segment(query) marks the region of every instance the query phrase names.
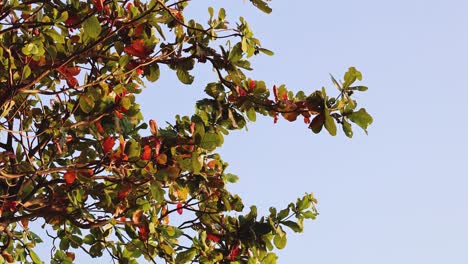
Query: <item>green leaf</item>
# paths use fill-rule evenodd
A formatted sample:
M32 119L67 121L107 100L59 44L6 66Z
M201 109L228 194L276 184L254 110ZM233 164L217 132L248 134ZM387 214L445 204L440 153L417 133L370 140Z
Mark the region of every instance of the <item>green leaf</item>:
M286 208L280 211L277 216L278 219L281 220L285 218L289 215L290 211L289 207L287 208Z
M242 51L247 53L248 51L248 46L247 39L244 37L242 37L241 44Z
M209 6L211 7L208 7L208 10L210 17L211 20L214 14L214 10L213 7Z
M183 264L192 261L196 254L196 250L194 249L190 249L186 251L179 252L176 257L175 262L178 263Z
M243 54L242 47L240 43L237 43L232 49L229 54L229 58L228 56L229 61L233 62L234 63L242 59Z
M341 85L339 83L334 77L334 76L330 74L331 79L336 88L341 91L342 89Z
M200 143L200 147L201 147L209 151L211 151L215 149L218 145L219 139L219 135L215 133L205 133Z
M83 243L90 245L94 243L95 242L95 238L94 235L90 234L89 234L85 236L83 240Z
M31 74L31 70L29 66L30 65L25 65L23 69L22 76L23 79L27 79L30 75Z
M164 226L162 229L164 234L171 238L177 238L183 235L183 231L180 229L176 227L172 226Z
M247 112L247 116L250 121L255 122L256 120L256 112L254 108L252 107L253 108L249 108L249 110Z
M342 123L342 127L344 132L347 137L352 138L353 134L352 128L350 123L345 120L343 120Z
M31 235L32 239L35 243L42 243L43 241L36 233L32 232L28 233Z
M103 255L102 250L103 252L103 245L100 243L95 243L89 250L91 256L94 257L99 257Z
M276 264L277 262L277 256L273 253L268 253L262 261L261 264Z
M299 233L303 231L303 229L298 223L291 221L287 220L289 221L282 221L281 223L287 226L293 230L294 232Z
M95 105L95 103L94 99L91 95L85 94L84 94L80 97L79 102L79 103L81 110L85 113L90 113L93 109Z
M296 206L296 208L300 211L302 211L309 207L312 203L308 198L309 197L305 196L302 198L297 199Z
M158 80L160 76L160 72L159 65L157 63L153 63L153 64L149 66L149 71L146 75L146 79L151 82L154 82Z
M312 131L316 134L320 133L325 122L325 117L323 113L321 113L314 117L314 118L310 124L309 127Z
M44 33L50 37L55 41L60 44L66 43L63 35L58 33L55 29L49 29L44 31Z
M249 257L247 264L257 264L258 263L258 259L255 257Z
M77 248L82 245L83 242L81 238L75 235L73 235L72 237L71 235L70 242L70 246L74 248Z
M225 94L223 85L219 83L210 83L206 85L205 92L212 97L216 99L221 101L224 100Z
M191 158L191 162L194 175L195 174L199 174L203 164L203 160L201 156L197 152L193 152Z
M158 181L153 181L151 184L150 189L152 198L159 202L163 201L164 199L165 190L162 187L160 182Z
M357 80L362 80L362 74L354 67L350 67L344 76L344 81L343 88L347 88L353 83Z
M285 234L283 233L279 234L277 234L275 235L273 240L274 244L278 249L282 249L286 246L287 240L287 238Z
M240 178L236 175L229 173L222 175L224 181L226 181L232 183L236 183L239 179Z
M62 238L59 244L59 248L62 250L66 250L65 251L69 249L70 245L68 239L66 238Z
M68 19L69 15L68 17L68 11L64 11L60 13L60 17L58 18L56 22L64 22Z
M118 60L120 67L124 68L129 62L131 58L130 56L126 54L127 55L120 56L119 61Z
M316 214L311 211L307 211L303 213L304 218L309 219L314 219L316 218Z
M127 110L131 108L132 104L132 102L130 98L128 97L122 97L120 101L120 105L124 108L127 109Z
M353 122L362 128L366 133L367 135L367 127L373 122L373 118L366 112L365 108L364 108L359 109L359 110L348 115L348 118Z
M39 49L36 44L32 43L30 43L24 46L23 46L21 50L22 50L23 54L28 55L37 55L35 54L39 53Z
M33 263L37 264L35 263L43 263L40 259L38 255L31 249L29 249L29 254L33 262Z
M135 161L139 159L140 158L141 148L140 144L134 139L131 139L127 141L125 145L125 154L129 155L128 156L129 161Z
M368 87L366 86L353 86L355 87L350 87L350 89L359 91L363 92L368 90Z
M219 12L218 13L218 17L220 20L224 20L224 19L226 16L226 12L224 8L220 8Z
M15 105L15 101L13 100L11 100L6 102L3 108L3 110L0 115L0 118L2 118L6 116L13 107Z
M202 141L204 137L205 133L205 129L203 124L201 123L196 123L195 128L195 130L192 136L195 143L196 144L200 144Z
M133 239L138 238L138 236L134 229L130 224L131 223L126 223L125 226L125 230L128 236Z
M177 69L176 73L179 80L184 84L192 84L194 80L194 77L189 74L188 71L180 69Z
M259 51L269 56L273 56L274 54L274 52L264 48L258 48Z
M268 5L268 4L261 0L251 0L251 1L254 5L255 6L262 11L269 14L270 12L271 14L272 10Z
M91 16L83 22L83 27L84 33L88 36L93 39L97 38L100 35L101 31L101 26L97 17L93 15L94 16Z
M330 134L330 135L335 136L337 132L337 129L334 118L333 117L329 115L328 110L326 110L325 113L325 124L324 122L325 127Z

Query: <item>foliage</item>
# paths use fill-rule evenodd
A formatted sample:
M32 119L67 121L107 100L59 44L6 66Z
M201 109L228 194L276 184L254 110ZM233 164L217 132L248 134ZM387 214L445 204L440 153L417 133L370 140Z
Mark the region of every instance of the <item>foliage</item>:
M230 131L244 128L248 120L255 121L258 114L272 117L276 123L279 116L294 122L299 116L314 133L319 133L323 127L332 135L337 135L337 126L341 126L348 138L353 135L351 122L366 130L372 119L364 108L359 109L351 94L368 88L353 84L362 78L361 73L352 66L345 75L343 84L331 77L338 90L337 97L330 97L323 88L308 95L303 92L294 93L282 85L270 88L262 81L249 78L244 74L251 69L249 58L260 53L271 55L271 51L264 49L243 17L236 24L228 23L226 10L209 8L207 24L202 24L184 16L184 9L192 2L188 1L69 0L37 1L2 0L0 4L0 150L0 250L2 260L39 263L40 259L33 248L43 240L27 227L30 221L42 220L56 248L51 257L53 263L71 263L78 251L97 257L107 254L122 263L135 263L142 257L153 262L160 258L169 263L201 262L206 263L276 263L274 248L283 249L286 244L286 229L302 233L304 219L314 219L317 215L313 194L307 194L281 211L271 207L269 216L259 217L255 206L244 214L241 198L226 191L226 183L237 181L237 176L225 172L227 165L215 151ZM215 80L205 86L206 98L198 101L193 116L177 116L174 123L161 129L153 119L145 123L135 98L147 81L156 83L163 65L174 72L182 84L192 84L195 65L209 63L216 72ZM251 0L252 4L264 12L271 12L268 3L262 0Z

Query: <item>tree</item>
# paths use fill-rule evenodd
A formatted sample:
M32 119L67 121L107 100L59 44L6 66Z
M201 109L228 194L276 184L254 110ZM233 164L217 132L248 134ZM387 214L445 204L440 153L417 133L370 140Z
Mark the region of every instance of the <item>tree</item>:
M276 263L274 248L282 249L286 244L286 229L302 232L304 219L314 219L317 215L313 194L305 195L281 210L271 208L269 216L259 217L255 206L244 214L241 198L226 191L225 184L237 181L237 176L224 172L227 165L215 151L229 131L244 128L247 121L255 122L257 114L272 117L275 124L280 116L291 122L300 117L315 134L324 128L333 136L337 134L337 123L347 136L352 138L351 122L366 130L373 120L364 108L359 109L351 94L368 88L353 84L363 76L353 66L345 73L343 82L331 78L338 91L335 97L329 96L324 88L309 94L289 91L285 85L269 87L262 81L250 78L245 74L251 70L249 59L258 54L272 55L254 36L248 23L242 18L236 23L228 23L226 10L209 8L207 23L202 24L184 16L184 8L193 3L187 1L69 0L65 1L3 0L0 4L0 132L0 252L4 261L41 262L33 247L43 240L27 227L30 221L39 221L44 224L55 247L51 257L53 263L70 263L78 251L97 257L107 254L122 263L136 263L139 257L155 263L158 258L170 263L200 262L205 263ZM134 98L146 81L157 82L162 66L165 74L173 70L182 83L189 85L194 81L193 70L200 63L209 63L214 69L213 81L204 87L207 97L196 102L196 112L191 116L177 116L173 123L161 129L153 119L146 123ZM262 0L250 0L252 4L263 12L271 12L268 3Z

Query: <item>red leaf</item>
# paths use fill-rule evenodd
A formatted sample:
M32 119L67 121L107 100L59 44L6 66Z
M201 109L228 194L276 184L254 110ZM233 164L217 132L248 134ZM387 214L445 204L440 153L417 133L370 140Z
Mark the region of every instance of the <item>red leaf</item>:
M310 122L310 118L308 117L304 117L304 122L307 124L311 123Z
M65 25L68 27L72 28L76 28L80 21L80 18L76 16L71 16L65 21Z
M236 86L236 92L240 95L238 96L242 97L247 95L247 92L242 88L238 86Z
M107 153L111 151L112 150L115 143L115 139L111 137L106 137L104 140L103 144L102 145L104 153Z
M104 6L103 4L103 0L93 0L93 3L96 8L98 11L102 11Z
M132 221L133 225L138 226L140 226L142 223L144 219L143 210L138 210L134 212L132 216Z
M154 142L155 156L158 156L160 153L161 146L162 144L162 140L159 138L155 138Z
M183 212L183 207L182 203L178 203L177 206L177 212L180 216Z
M158 128L157 124L155 120L151 119L149 122L150 128L152 135L155 135L156 136L158 132Z
M66 77L66 81L68 86L72 88L76 87L77 85L78 87L78 81L75 77L68 75L64 76Z
M5 210L11 211L12 212L16 212L17 210L17 203L18 205L17 201L14 201L8 200L3 203L2 211Z
M29 221L28 219L23 219L20 221L24 229L28 229Z
M71 259L72 261L75 260L75 254L72 252L67 252L65 253L67 257Z
M68 86L74 88L72 87L76 87L78 85L78 81L74 76L78 75L79 74L81 69L80 68L76 66L72 67L63 66L56 69L63 75L63 76L66 80Z
M76 174L75 171L69 171L64 174L64 178L67 185L72 185L76 178Z
M147 227L142 225L140 227L139 225L139 230L138 234L141 240L147 240L148 238L148 236L149 232Z
M125 199L129 194L131 192L131 188L127 186L128 187L126 187L118 192L117 196L118 196L119 201L121 201L125 200Z
M236 256L240 255L239 254L239 245L237 245L233 247L230 252L228 257L230 261L234 261Z
M87 178L92 178L90 177L94 176L94 170L92 169L82 169L77 171L79 174L80 175Z
M95 124L96 128L99 133L104 134L105 132L105 131L100 122L99 121L95 122Z
M275 102L278 102L278 93L276 85L274 85L273 88L273 92L275 100Z
M144 160L150 160L151 158L151 148L147 145L146 144L143 148L143 152L141 156L141 159Z
M141 35L145 28L145 24L143 23L139 24L135 29L135 36L137 37L141 36Z
M122 119L123 117L122 113L120 111L116 110L114 110L114 112L117 117L117 118Z
M147 51L145 46L144 45L144 39L137 39L132 42L131 47L137 51L137 52L144 53Z
M238 97L233 94L230 94L228 97L228 101L233 103L237 102L238 98Z
M66 70L67 73L73 76L75 76L79 74L81 70L81 68L77 66L72 66L74 67L67 67Z
M14 261L14 257L10 254L7 252L2 252L1 255L6 261L8 263L13 263Z
M209 168L214 169L216 167L216 163L217 161L216 160L212 160L208 162L207 165Z
M287 120L291 122L295 121L296 120L298 115L300 114L296 112L291 112L289 113L282 113L283 117Z
M183 21L183 17L182 12L176 9L171 9L171 12L178 20Z
M194 122L192 122L190 126L190 133L193 134L194 134L196 123Z
M147 57L151 52L144 44L144 39L137 39L133 41L131 45L124 48L124 50L127 54L143 58Z
M249 83L249 87L251 91L253 91L255 87L256 83L254 80L250 80Z
M78 43L80 40L80 36L76 35L72 36L70 38L71 43L75 44L73 43Z
M62 74L66 76L75 76L79 74L81 70L81 68L77 66L68 67L66 66L62 66L56 69Z
M212 234L208 234L207 237L208 240L211 240L216 243L220 240L220 237L217 236Z

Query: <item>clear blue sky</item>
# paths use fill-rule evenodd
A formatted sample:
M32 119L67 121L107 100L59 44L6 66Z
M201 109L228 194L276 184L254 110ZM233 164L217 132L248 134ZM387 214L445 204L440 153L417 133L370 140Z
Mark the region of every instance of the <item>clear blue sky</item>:
M468 263L468 175L467 171L468 125L465 115L468 95L466 80L468 73L468 0L373 1L369 0L289 1L274 0L271 4L274 10L271 15L264 15L251 6L247 1L194 1L186 14L207 20L207 5L226 7L232 22L240 15L245 17L264 46L275 51L275 56L255 58L252 78L265 80L269 85L285 83L290 89L312 91L324 85L333 90L328 73L341 77L349 66L356 66L364 75L363 84L369 86L369 91L357 96L358 101L375 117L368 136L357 130L353 139L348 139L341 133L336 138L326 134L314 135L301 122L291 123L281 119L275 126L270 118L259 118L258 122L249 124L249 131L236 132L227 137L221 152L224 159L230 163L230 171L240 176L240 182L229 187L231 191L240 195L246 205L257 204L260 211L266 212L270 206L281 207L306 192L314 192L319 201L320 217L315 221L307 222L304 234L290 234L287 247L279 253L279 263L362 264L464 264ZM145 117L157 119L161 125L167 120L172 121L175 113L192 114L196 100L202 97L205 84L215 80L215 75L205 65L193 86L184 86L177 81L175 74L163 75L157 83L149 84L140 99ZM88 259L78 258L76 263L89 263Z
M265 80L269 85L285 83L290 89L312 91L324 85L330 88L329 72L340 77L349 66L356 66L364 75L364 84L370 87L369 91L358 96L358 101L374 115L374 121L368 136L358 130L350 141L342 133L335 137L327 135L313 135L300 121L295 124L282 120L276 125L267 117L249 125L249 131L236 132L227 137L221 153L230 164L230 171L241 176L239 183L231 186L232 191L241 195L247 205L256 204L265 212L270 205L281 207L305 192L314 192L319 201L320 216L316 221L308 222L304 233L297 235L291 234L286 248L279 252L279 263L361 264L468 263L468 174L466 169L468 141L468 126L465 115L468 95L466 80L468 73L468 2L463 0L373 1L369 0L339 1L272 1L273 13L266 16L250 6L248 1L194 1L190 14L206 20L206 6L194 10L198 4L205 5L225 6L233 22L240 15L245 17L264 46L275 51L275 57L263 56L255 60L252 77ZM145 89L142 105L146 116L171 121L176 113L192 114L194 101L202 96L203 85L216 77L206 68L193 86L182 86L171 74Z

